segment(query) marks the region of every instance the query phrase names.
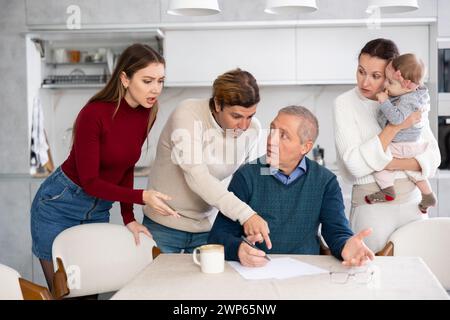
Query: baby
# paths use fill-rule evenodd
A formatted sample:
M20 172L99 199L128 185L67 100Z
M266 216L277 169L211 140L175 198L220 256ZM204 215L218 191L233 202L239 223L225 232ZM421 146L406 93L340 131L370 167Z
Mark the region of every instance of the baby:
M385 73L386 74L385 91L377 94L377 98L380 104L377 116L378 122L383 129L389 123L396 125L401 123L412 113L416 111L422 111L422 120L417 124L409 128L401 130L394 138L389 146L390 150L394 158L412 158L424 152L427 146L425 142L421 142L420 138L422 129L427 119L427 114L429 110L429 99L428 89L422 84L422 80L424 73L424 63L413 54L404 54L392 60L386 68ZM389 170L383 170L374 173L374 177L381 190L375 193L366 196L365 201L369 204L390 201L396 199L396 193L394 187L395 171ZM421 175L421 172L415 171L404 171L411 180L415 183L422 194L422 199L419 205L420 211L425 214L428 208L436 204L436 198L427 179Z

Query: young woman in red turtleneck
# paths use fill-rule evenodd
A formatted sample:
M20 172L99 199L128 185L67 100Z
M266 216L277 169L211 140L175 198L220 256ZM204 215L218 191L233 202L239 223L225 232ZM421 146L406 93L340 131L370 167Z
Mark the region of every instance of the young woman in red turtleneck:
M33 252L40 261L50 289L53 277L52 244L57 235L66 229L79 224L98 222L109 222L109 211L114 201L121 201L121 212L124 223L139 244L139 233L150 234L146 227L134 220L133 203L149 205L162 214L178 216L164 201L171 198L154 190L133 190L134 167L140 156L142 146L156 118L158 106L157 99L162 90L165 72L165 62L162 56L146 45L136 44L129 47L123 52L107 85L88 102L79 113L74 125L73 145L69 156L65 162L42 183L34 199L31 210L31 229L33 244Z

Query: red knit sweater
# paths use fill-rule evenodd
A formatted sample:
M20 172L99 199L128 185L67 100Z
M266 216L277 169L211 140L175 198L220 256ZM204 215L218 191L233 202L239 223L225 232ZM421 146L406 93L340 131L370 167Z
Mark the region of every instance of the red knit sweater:
M150 109L139 106L135 108L130 107L126 101L122 99L119 109L113 119L113 114L117 103L102 102L98 101L87 104L80 112L76 120L76 129L74 143L68 158L61 166L64 173L75 183L81 187L89 195L106 200L121 202L121 212L124 224L134 221L133 203L143 204L143 190L134 190L134 166L140 157L142 146L147 136L147 129Z

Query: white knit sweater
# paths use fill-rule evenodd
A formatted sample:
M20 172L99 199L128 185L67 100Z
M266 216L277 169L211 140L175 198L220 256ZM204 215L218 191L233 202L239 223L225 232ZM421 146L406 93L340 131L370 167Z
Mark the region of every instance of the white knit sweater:
M167 203L183 217L163 216L155 212L148 206L144 206L144 213L157 223L179 230L190 232L208 232L211 228L211 221L215 216L217 209L233 220L238 221L243 224L254 212L249 206L227 190L232 175L243 163L256 159L258 155L258 142L261 132L261 125L257 119L253 118L247 131L237 138L226 136L224 131L217 123L211 113L207 99L189 99L182 102L170 116L162 132L158 143L155 161L150 172L148 187L169 195L174 199Z
M344 179L353 184L361 185L376 182L371 174L375 171L382 171L392 158L389 148L385 153L378 136L381 131L376 119L378 102L366 98L360 93L358 88L356 87L336 97L334 111L334 119L335 141L337 153L337 160L340 172ZM427 120L422 132L421 140L429 143L425 152L415 157L422 169L422 175L426 177L430 177L434 175L440 163L440 154L437 142L431 131L428 120ZM407 178L406 174L402 171L397 171L396 178Z

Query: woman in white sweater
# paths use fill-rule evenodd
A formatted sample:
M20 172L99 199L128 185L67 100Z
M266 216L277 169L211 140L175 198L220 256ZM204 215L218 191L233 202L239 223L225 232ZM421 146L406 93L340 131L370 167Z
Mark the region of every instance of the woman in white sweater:
M416 111L400 125L389 124L382 131L377 122L376 117L378 103L375 95L384 90L385 75L384 70L390 59L395 58L399 54L396 44L386 39L376 39L367 43L360 52L358 60L357 77L357 86L339 96L335 101L334 113L335 137L339 169L344 179L353 184L350 218L351 227L355 233L369 227L373 228L373 234L366 239L367 246L376 253L383 248L392 232L401 226L415 220L425 218L418 208L421 197L420 191L416 187L414 183L409 180L403 170L420 171L426 177L433 176L440 162L440 155L437 142L431 131L428 120L420 138L427 143L427 150L414 158L404 159L393 158L387 147L400 130L407 128L420 121L421 113ZM383 170L396 170L396 177L395 188L398 192L395 200L387 203L367 204L364 200L364 196L379 190L372 173Z

